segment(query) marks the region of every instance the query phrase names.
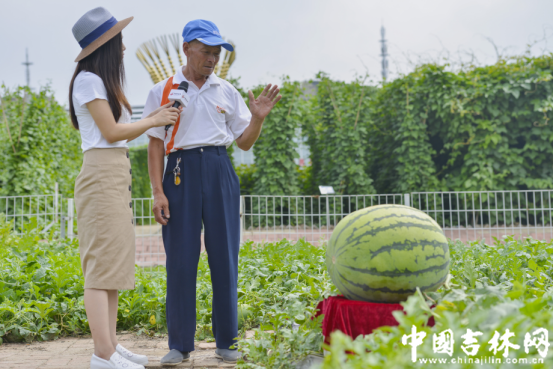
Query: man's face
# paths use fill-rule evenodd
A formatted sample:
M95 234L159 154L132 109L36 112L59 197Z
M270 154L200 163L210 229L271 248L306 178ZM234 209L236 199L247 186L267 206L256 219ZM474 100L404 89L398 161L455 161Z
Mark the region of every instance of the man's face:
M209 46L195 40L189 43L184 41L183 46L183 52L187 57L188 67L190 67L197 73L206 77L213 73L215 67L219 61L221 50L221 46Z

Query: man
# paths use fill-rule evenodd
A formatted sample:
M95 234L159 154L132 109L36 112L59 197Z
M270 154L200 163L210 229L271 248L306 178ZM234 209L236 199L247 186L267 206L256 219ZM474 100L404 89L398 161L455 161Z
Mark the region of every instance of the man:
M148 166L154 197L154 212L156 221L163 225L162 232L167 259L167 301L166 308L170 351L160 362L166 365L174 365L189 359L189 353L194 350L194 339L196 324L196 277L201 244L201 229L203 223L205 243L210 268L213 289L212 328L216 341L216 355L227 362L236 362L240 355L238 351L229 349L235 342L237 335L237 291L240 214L239 206L240 198L239 181L225 149L235 141L241 150L249 150L259 137L264 119L281 97L277 86L268 85L256 100L249 90L250 105L249 111L240 94L232 85L212 74L219 59L222 46L231 52L233 47L222 39L215 24L204 20L195 20L188 23L183 30L183 50L188 62L174 76L155 85L150 92L143 112L144 116L168 101L168 93L185 80L189 83L188 95L190 100L176 124L166 132L164 127L149 129ZM168 155L166 170L163 174L164 155Z

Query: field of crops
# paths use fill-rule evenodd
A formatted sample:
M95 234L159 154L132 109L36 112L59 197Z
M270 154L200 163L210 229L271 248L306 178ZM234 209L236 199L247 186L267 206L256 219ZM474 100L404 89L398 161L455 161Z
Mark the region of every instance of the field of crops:
M417 358L466 359L467 363L448 362L447 368L496 367L553 367L553 355L547 353L548 336L544 342L538 341L538 328L553 329L553 296L552 292L553 244L530 240L520 242L507 238L493 245L450 243L451 259L451 279L438 292L413 296L404 304L407 314L396 314L400 326L380 329L371 335L353 340L338 333L333 336L323 368L409 368L429 366L412 360L412 330L426 333L423 341L416 349ZM316 247L304 242L294 244L282 241L258 247L246 243L241 249L239 279L240 331L256 329L254 338L241 340L238 345L248 356L248 360L238 365L243 368L292 368L295 362L310 353L323 353L320 320L310 320L318 301L326 296L338 293L326 272L324 247ZM22 236L11 234L9 225L0 222L0 342L18 342L55 339L60 336L88 334L88 327L82 298L83 282L76 242L45 239L32 229ZM137 267L136 290L121 292L118 328L149 335L165 332L165 277L163 269L147 272ZM207 258L204 253L199 264L197 292L197 339L211 338L211 286ZM454 339L452 354L435 352L433 333L438 339L449 333ZM507 364L506 347L508 351L508 358L530 363L544 354L543 364ZM465 342L467 330L483 333L475 337L476 343ZM466 354L467 346L481 345L473 357ZM424 325L432 315L436 323L434 327ZM476 363L476 359L491 362L495 363L483 365Z

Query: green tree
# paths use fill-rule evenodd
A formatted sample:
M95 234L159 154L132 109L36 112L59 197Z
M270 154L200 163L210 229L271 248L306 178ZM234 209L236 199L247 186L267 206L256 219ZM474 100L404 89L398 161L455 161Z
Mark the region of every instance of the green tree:
M36 94L25 87L18 87L12 91L2 85L0 111L3 129L0 129L0 195L14 195L45 194L52 193L56 182L59 183L61 193L67 196L72 196L74 189L74 183L82 162L82 157L79 132L72 127L68 114L65 110L54 98L53 94L48 86L41 88Z

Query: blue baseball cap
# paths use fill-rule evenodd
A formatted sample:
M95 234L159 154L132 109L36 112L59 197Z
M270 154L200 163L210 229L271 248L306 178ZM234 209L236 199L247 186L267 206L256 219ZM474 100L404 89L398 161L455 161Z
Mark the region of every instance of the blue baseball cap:
M232 45L222 39L218 28L213 22L205 20L197 19L187 23L183 30L182 37L183 35L183 42L190 42L196 39L206 45L211 46L218 46L220 45L227 50L232 52L234 49Z

